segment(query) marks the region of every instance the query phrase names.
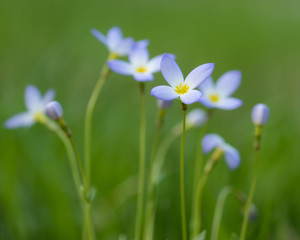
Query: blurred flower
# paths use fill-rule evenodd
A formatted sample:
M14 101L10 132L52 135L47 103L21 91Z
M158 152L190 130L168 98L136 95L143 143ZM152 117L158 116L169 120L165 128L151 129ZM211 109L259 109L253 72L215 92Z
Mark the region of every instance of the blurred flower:
M60 103L56 101L53 101L49 102L46 106L45 111L47 115L47 116L53 120L57 120L61 118L62 118L63 112L63 110Z
M165 79L171 86L160 86L154 87L151 91L151 95L163 100L172 100L178 98L185 104L190 104L200 100L201 92L197 90L192 90L195 88L203 81L209 77L213 71L214 65L213 63L209 63L199 66L189 73L185 80L181 71L179 67L173 58L169 54L164 54L161 61L161 70L163 75Z
M141 46L146 47L148 46L149 42L148 40L143 40L135 43L133 39L129 37L130 38L123 38L122 30L118 27L113 27L108 31L107 36L106 38L102 33L95 29L92 29L91 32L96 38L106 46L111 54L111 58L114 59L118 57L119 56L125 56L129 54L135 45L136 44Z
M164 110L169 108L170 107L171 107L173 101L171 99L170 101L158 99L157 102L158 108L163 109L164 109Z
M267 105L260 103L254 106L252 110L252 120L254 124L258 126L262 126L266 124L269 118L269 109Z
M202 126L207 120L207 113L201 109L194 109L188 113L187 116L186 121L186 125L187 129L189 128Z
M223 138L217 134L208 134L206 135L205 135L202 141L202 146L204 154L205 153L211 152L210 151L215 148L218 148L224 151L226 163L230 169L234 169L238 167L240 163L240 156L238 151L233 147L225 142Z
M149 60L149 53L146 47L144 46L135 46L133 50L131 52L129 56L129 62L128 62L121 60L114 60L108 61L108 65L110 69L117 73L124 75L132 75L135 80L141 82L148 81L152 81L154 78L153 73L159 72L160 68L160 63L162 56L162 55L157 56Z
M55 94L54 90L48 90L45 95L46 96L42 97L40 92L35 86L29 85L26 87L25 94L25 104L28 112L24 112L16 115L12 117L5 122L5 127L8 128L29 127L35 123L37 121L41 121L42 118L44 114L46 105L53 99Z
M225 110L232 110L237 108L242 105L242 100L230 97L231 94L234 93L239 86L241 81L241 71L232 70L234 71L229 71L222 75L214 85L213 78L208 79L199 85L199 90L203 93L203 97L199 100L203 105L209 108L217 108Z

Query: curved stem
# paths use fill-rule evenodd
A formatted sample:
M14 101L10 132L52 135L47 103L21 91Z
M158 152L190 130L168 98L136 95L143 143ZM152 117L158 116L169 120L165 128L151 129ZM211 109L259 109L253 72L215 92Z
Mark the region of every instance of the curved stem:
M232 187L228 186L227 186L223 188L219 194L217 201L216 208L213 220L212 228L211 233L211 240L218 240L218 236L220 225L221 220L224 207L225 201L227 197L232 191Z
M186 218L185 199L184 179L184 146L185 138L186 118L186 111L187 105L183 106L185 105L182 102L183 118L183 123L181 144L181 148L180 167L180 186L181 206L181 212L182 232L182 238L183 240L187 240Z
M84 130L85 144L85 163L86 177L88 187L90 185L91 171L91 136L92 118L95 105L101 90L106 80L109 73L109 69L106 63L103 67L101 72L100 77L93 91L88 103L85 118L85 126Z
M143 82L141 82L140 85L141 102L140 111L140 142L139 149L140 147L139 162L139 170L137 200L137 211L136 215L135 232L135 240L140 240L142 229L143 210L144 198L145 193L144 192L145 170L145 158L146 136L146 111L145 90L145 86Z
M243 220L242 227L241 231L240 240L244 240L246 235L247 228L249 217L251 204L253 199L255 189L257 180L258 170L258 149L255 150L254 163L254 173L251 185L248 199L246 204L244 217Z

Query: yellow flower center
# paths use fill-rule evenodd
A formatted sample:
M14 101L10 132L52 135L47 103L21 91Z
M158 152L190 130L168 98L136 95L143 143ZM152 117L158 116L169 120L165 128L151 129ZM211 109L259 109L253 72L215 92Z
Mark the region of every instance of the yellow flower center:
M137 72L141 73L145 73L147 70L147 68L143 67L138 67L137 70Z
M34 115L34 120L37 122L44 123L46 120L45 116L43 112L36 112Z
M211 94L209 97L211 101L216 103L217 102L218 102L220 97L219 96L218 94Z
M118 58L119 56L117 53L111 52L109 56L109 60L114 60Z
M188 88L187 84L181 84L178 86L176 86L175 92L179 94L183 94L182 95L188 92L189 86Z

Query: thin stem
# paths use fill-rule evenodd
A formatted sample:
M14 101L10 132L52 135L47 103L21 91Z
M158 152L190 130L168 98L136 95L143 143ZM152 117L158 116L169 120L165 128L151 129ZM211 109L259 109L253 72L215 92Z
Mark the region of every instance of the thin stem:
M181 212L182 232L182 238L183 240L187 240L187 235L186 218L185 199L184 179L184 148L185 138L186 118L186 113L187 105L186 105L182 103L181 104L183 112L183 123L181 145L180 167L180 186L181 206Z
M88 103L85 118L85 130L84 128L85 134L85 166L87 183L88 187L90 185L91 171L91 136L92 118L95 105L102 88L106 80L109 73L109 69L106 63L103 67L101 72L100 77L93 91Z
M253 199L255 189L257 180L258 170L258 152L259 148L256 148L255 150L254 163L254 173L251 185L248 199L246 204L244 217L243 220L242 227L241 231L240 240L244 240L246 235L247 228L249 217L251 204Z
M228 186L227 186L223 188L220 193L217 200L216 208L213 220L212 228L211 233L211 240L218 240L218 236L221 220L224 207L225 201L227 197L232 191L232 187Z
M140 240L140 239L142 232L143 207L144 201L144 197L145 193L144 192L145 170L145 160L146 132L146 111L145 90L145 86L143 82L141 82L140 85L141 102L140 109L140 144L139 149L140 147L139 162L139 172L138 182L137 203L136 221L135 226L135 240Z
M203 190L209 175L215 166L219 159L223 153L224 152L220 148L216 148L216 149L211 157L205 166L204 171L200 178L198 182L197 188L194 200L194 218L192 222L192 235L191 239L193 240L197 237L200 232L201 228L201 210L202 200Z

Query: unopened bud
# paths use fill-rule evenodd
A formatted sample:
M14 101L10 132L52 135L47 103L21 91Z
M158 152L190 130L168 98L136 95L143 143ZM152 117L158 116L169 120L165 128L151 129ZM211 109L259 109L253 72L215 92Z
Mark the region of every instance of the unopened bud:
M187 114L186 125L186 127L189 128L202 126L207 120L207 116L206 112L201 109L195 109L191 111Z
M164 110L169 108L170 107L171 107L173 101L171 100L167 101L169 100L164 100L158 99L157 104L159 109L163 109Z
M47 116L53 120L57 120L61 119L63 114L63 110L59 102L56 101L53 101L49 102L46 106L45 113L46 111Z
M269 109L267 105L260 103L254 106L252 110L252 120L254 124L254 125L258 126L262 126L266 124L269 118Z

